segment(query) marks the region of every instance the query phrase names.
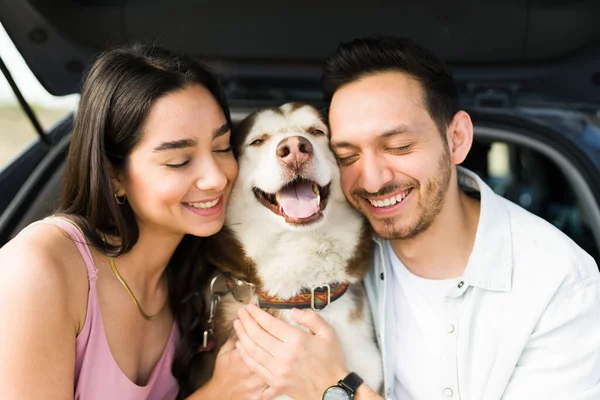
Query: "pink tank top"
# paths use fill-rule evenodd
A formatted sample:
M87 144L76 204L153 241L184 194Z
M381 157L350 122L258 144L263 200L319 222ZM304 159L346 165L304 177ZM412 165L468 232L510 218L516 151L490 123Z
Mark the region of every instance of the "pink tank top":
M140 386L131 381L121 370L112 355L106 338L97 296L96 285L98 271L95 265L88 246L82 232L74 225L61 218L48 218L39 222L47 222L58 226L68 233L76 245L84 260L88 272L89 288L86 317L83 328L76 338L76 352L74 386L74 400L91 400L128 399L168 400L175 399L178 392L178 385L170 371L179 334L176 324L173 325L167 344L160 359L154 368L148 383L144 386Z

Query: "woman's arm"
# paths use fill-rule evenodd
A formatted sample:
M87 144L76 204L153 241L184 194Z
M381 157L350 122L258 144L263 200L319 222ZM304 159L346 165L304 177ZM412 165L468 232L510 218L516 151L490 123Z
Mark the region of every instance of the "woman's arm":
M57 259L49 255L55 250L49 250L48 238L41 238L37 233L51 230L51 228L32 229L25 235L21 235L0 249L0 391L3 399L73 399L76 328L69 305L67 282Z

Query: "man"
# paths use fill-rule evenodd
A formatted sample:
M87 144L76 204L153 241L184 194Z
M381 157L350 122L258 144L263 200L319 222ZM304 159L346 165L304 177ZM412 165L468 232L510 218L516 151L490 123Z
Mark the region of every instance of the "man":
M330 105L331 144L340 165L343 191L350 202L368 219L376 233L372 267L365 282L384 363L385 397L396 399L600 399L600 273L593 259L555 227L495 194L476 174L456 166L464 161L472 144L473 128L469 115L458 108L458 87L444 64L426 49L409 39L383 37L357 40L341 46L325 65L323 83ZM238 325L239 347L246 362L279 391L297 398L315 398L347 373L336 351L335 336L314 313L299 312L298 321L311 329L313 336L276 322L260 310L241 311ZM362 384L354 397L359 400L380 398ZM281 340L281 346L261 347L266 334Z

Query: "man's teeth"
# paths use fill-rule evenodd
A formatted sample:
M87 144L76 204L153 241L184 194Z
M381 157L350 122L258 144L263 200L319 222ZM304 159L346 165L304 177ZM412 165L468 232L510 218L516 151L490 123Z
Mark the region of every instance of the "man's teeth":
M213 207L219 202L220 198L218 198L210 202L189 203L186 203L190 206L195 207L193 208L204 209L211 208Z
M410 192L410 190L408 190L402 193L402 194L382 200L369 200L370 203L375 207L385 207L392 206L403 201Z

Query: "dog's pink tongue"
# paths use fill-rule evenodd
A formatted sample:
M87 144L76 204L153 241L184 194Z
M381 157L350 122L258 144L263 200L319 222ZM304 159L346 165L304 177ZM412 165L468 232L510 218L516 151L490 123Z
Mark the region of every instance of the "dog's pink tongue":
M312 191L312 185L308 184L298 184L291 187L284 189L279 192L279 204L282 212L288 216L294 218L306 218L311 216L318 212L319 208L319 201L316 194Z

